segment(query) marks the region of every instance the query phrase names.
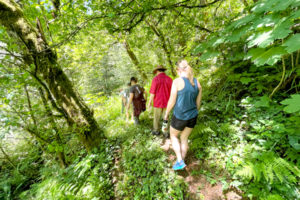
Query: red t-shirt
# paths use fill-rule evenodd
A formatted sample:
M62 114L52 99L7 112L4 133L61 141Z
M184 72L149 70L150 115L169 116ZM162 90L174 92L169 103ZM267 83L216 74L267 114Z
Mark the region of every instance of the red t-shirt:
M152 94L154 94L154 99L153 106L159 108L166 108L170 95L172 83L172 79L164 73L161 73L159 74L153 78L151 85L150 92Z

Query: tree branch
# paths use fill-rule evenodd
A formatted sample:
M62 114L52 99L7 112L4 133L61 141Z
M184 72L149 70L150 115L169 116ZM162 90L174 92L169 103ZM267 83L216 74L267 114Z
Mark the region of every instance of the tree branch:
M174 4L169 6L165 6L154 8L151 9L153 10L162 10L166 9L179 8L179 7L184 8L190 9L197 8L202 8L207 7L216 3L217 2L222 1L224 0L214 0L213 2L205 4L196 5L192 5L182 4L189 1L182 1L184 2Z

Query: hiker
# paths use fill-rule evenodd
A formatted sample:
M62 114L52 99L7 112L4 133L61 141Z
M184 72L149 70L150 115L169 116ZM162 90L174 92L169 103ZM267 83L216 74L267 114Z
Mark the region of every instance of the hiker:
M124 108L126 108L127 102L126 93L125 89L120 89L119 97L120 95L121 97L122 108L121 112L123 115L124 111Z
M172 146L177 158L177 160L173 167L174 170L178 170L182 169L186 167L184 160L187 153L188 147L188 138L194 127L197 121L198 111L200 107L202 95L202 88L198 80L193 77L193 73L191 68L186 60L182 60L177 63L177 72L180 77L174 80L172 86L171 93L164 118L167 122L170 111L174 108L173 114L170 127L170 135ZM177 138L180 134L180 140Z
M139 124L139 117L142 112L146 110L146 105L147 93L146 93L144 88L137 84L137 78L133 77L131 77L130 81L131 85L130 92L129 101L127 107L127 114L131 103L133 104L134 122L135 124ZM145 98L144 96L145 93Z
M124 89L124 98L126 99L125 102L125 108L126 110L129 103L130 90L131 85L130 81L127 85L127 88ZM129 109L127 113L126 111L126 120L128 121L129 119L129 115L131 115L131 119L133 122L134 118L132 107L133 106L129 105ZM123 112L123 109L122 110Z
M153 125L153 129L152 134L155 135L159 135L160 133L160 121L165 112L170 95L172 83L172 79L164 73L167 69L160 65L157 65L153 71L153 74L157 75L153 78L151 85L150 92L150 98L147 106L149 111L152 103L153 101L154 112ZM168 132L164 132L166 138L168 136Z

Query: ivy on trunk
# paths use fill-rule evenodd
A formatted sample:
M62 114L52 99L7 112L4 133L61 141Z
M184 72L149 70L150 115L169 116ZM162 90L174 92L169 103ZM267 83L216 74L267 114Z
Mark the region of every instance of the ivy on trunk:
M50 48L45 39L39 31L31 25L24 15L22 10L14 1L8 0L0 0L0 24L6 27L7 30L12 32L14 36L21 40L24 45L25 45L27 53L31 59L28 59L28 66L34 66L34 72L46 84L59 105L66 113L66 118L69 124L74 127L74 131L78 133L81 141L88 150L96 146L100 140L104 138L104 135L93 116L93 113L84 102L80 96L75 90L71 82L60 66L57 62L57 58L55 52Z

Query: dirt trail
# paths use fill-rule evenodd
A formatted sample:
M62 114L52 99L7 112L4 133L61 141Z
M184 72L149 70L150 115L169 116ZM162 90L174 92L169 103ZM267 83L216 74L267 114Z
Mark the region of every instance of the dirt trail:
M187 167L182 171L178 171L178 175L182 177L188 184L189 188L190 200L227 200L242 200L241 195L234 191L230 190L223 194L222 185L219 181L212 185L209 181L208 183L206 176L202 174L193 174L193 172L198 172L205 167L192 155L187 155L186 163ZM168 153L170 163L175 163L176 157L173 152L170 139L166 139L161 146L162 149Z

